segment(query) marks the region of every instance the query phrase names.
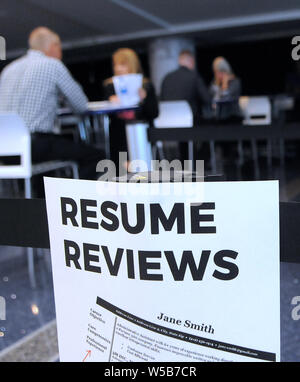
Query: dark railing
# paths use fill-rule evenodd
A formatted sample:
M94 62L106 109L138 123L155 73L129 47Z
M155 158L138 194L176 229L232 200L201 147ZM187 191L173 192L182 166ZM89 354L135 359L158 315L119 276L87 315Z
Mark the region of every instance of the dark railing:
M47 217L46 204L45 200L39 199L0 199L0 245L7 246L12 246L38 248L50 248ZM300 203L280 203L280 256L281 262L285 262L300 263Z

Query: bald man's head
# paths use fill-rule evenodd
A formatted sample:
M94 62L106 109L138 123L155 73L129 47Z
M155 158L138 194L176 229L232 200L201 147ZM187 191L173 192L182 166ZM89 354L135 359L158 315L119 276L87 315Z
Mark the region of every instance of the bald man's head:
M192 52L187 50L185 50L181 52L179 56L179 65L182 66L186 67L191 70L194 70L196 65L195 58Z
M42 52L48 56L58 59L61 59L62 57L61 41L59 36L56 33L45 27L38 27L32 31L29 37L29 45L30 49L37 50Z

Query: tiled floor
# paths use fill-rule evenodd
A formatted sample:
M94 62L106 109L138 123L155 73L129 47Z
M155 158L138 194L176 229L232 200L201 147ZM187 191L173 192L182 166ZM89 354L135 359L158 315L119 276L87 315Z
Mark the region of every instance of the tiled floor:
M0 295L5 298L6 304L6 321L0 321L0 351L2 350L44 326L55 318L55 309L53 291L53 287L51 271L51 267L49 263L50 257L49 251L42 257L36 257L36 272L38 284L36 291L30 288L27 270L26 253L24 249L20 248L12 248L0 247Z
M57 350L56 338L55 323L51 322L55 319L55 309L51 271L50 256L49 251L36 257L36 272L38 280L38 286L36 290L30 289L26 265L26 254L24 249L16 248L2 248L0 250L0 295L6 299L7 314L6 321L0 321L0 360L20 360L19 352L26 353L26 360L33 361L54 357ZM293 321L291 300L295 296L300 296L300 264L281 264L281 317L282 361L300 361L300 321ZM294 158L287 160L285 173L276 163L272 171L268 171L264 158L260 163L260 179L275 179L280 178L280 189L281 201L291 200L300 202L300 159ZM248 161L240 171L234 165L226 164L221 168L227 180L255 180L255 175L253 167ZM43 358L36 357L37 353L43 354ZM17 343L17 349L10 347ZM26 351L26 343L31 351ZM5 353L6 349L10 350L9 354Z
M18 341L13 343L11 346L5 348L0 354L0 362L54 362L59 359L57 337L56 319L34 331Z

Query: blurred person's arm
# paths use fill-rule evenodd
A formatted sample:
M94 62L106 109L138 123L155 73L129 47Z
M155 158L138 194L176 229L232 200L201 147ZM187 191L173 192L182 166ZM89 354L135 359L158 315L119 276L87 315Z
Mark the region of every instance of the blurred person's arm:
M104 95L104 99L109 101L112 102L119 103L120 101L119 97L115 94L115 91L113 83L111 78L106 80L105 80L103 84Z
M57 62L57 86L60 92L66 100L67 102L74 112L78 113L82 113L86 111L88 106L88 99L83 91L81 86L75 81L67 68L61 62Z
M151 120L156 119L159 113L158 102L155 91L154 87L150 82L146 82L143 87L144 95L143 99L142 99L140 104L140 108L141 109L136 112L137 119L142 119Z
M108 100L113 103L120 103L120 100L118 96L117 95L113 95L109 97Z
M223 81L222 87L221 96L230 98L235 99L239 98L241 94L241 83L239 79L235 77L229 76Z

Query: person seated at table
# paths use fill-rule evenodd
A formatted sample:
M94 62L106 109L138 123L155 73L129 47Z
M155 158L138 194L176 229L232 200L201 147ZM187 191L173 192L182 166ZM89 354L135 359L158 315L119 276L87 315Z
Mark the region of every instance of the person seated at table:
M166 75L162 82L160 98L163 101L167 101L186 100L189 104L192 110L194 118L194 124L196 125L202 121L203 117L203 109L210 108L211 102L211 98L208 89L202 78L196 70L196 61L193 53L187 50L183 50L178 57L179 68L172 72Z
M213 109L215 118L221 121L228 122L238 122L242 120L241 111L239 105L239 99L241 95L241 80L235 76L229 63L224 57L217 57L213 62L214 79L210 87L210 92L213 99Z
M55 160L73 160L79 163L80 178L97 179L96 168L97 162L103 158L103 152L84 144L78 144L54 133L59 101L63 97L74 113L83 113L87 110L88 100L81 87L73 78L67 68L62 62L62 49L60 37L56 33L45 27L38 27L32 31L29 37L29 49L26 55L16 60L5 67L0 76L0 113L12 112L18 114L23 120L31 133L32 149L32 162L37 163Z
M158 107L158 103L154 88L150 80L144 77L142 87L139 91L139 95L140 101L138 110L125 111L111 117L110 130L111 159L115 164L118 171L119 165L119 152L128 152L125 127L127 122L136 120L145 121L151 125L159 112ZM112 59L114 77L129 74L143 74L143 72L139 58L134 50L127 48L121 48L114 53ZM104 90L106 99L112 102L120 102L116 93L113 82L113 78L110 78L104 81ZM120 165L126 167L128 163L123 163Z

